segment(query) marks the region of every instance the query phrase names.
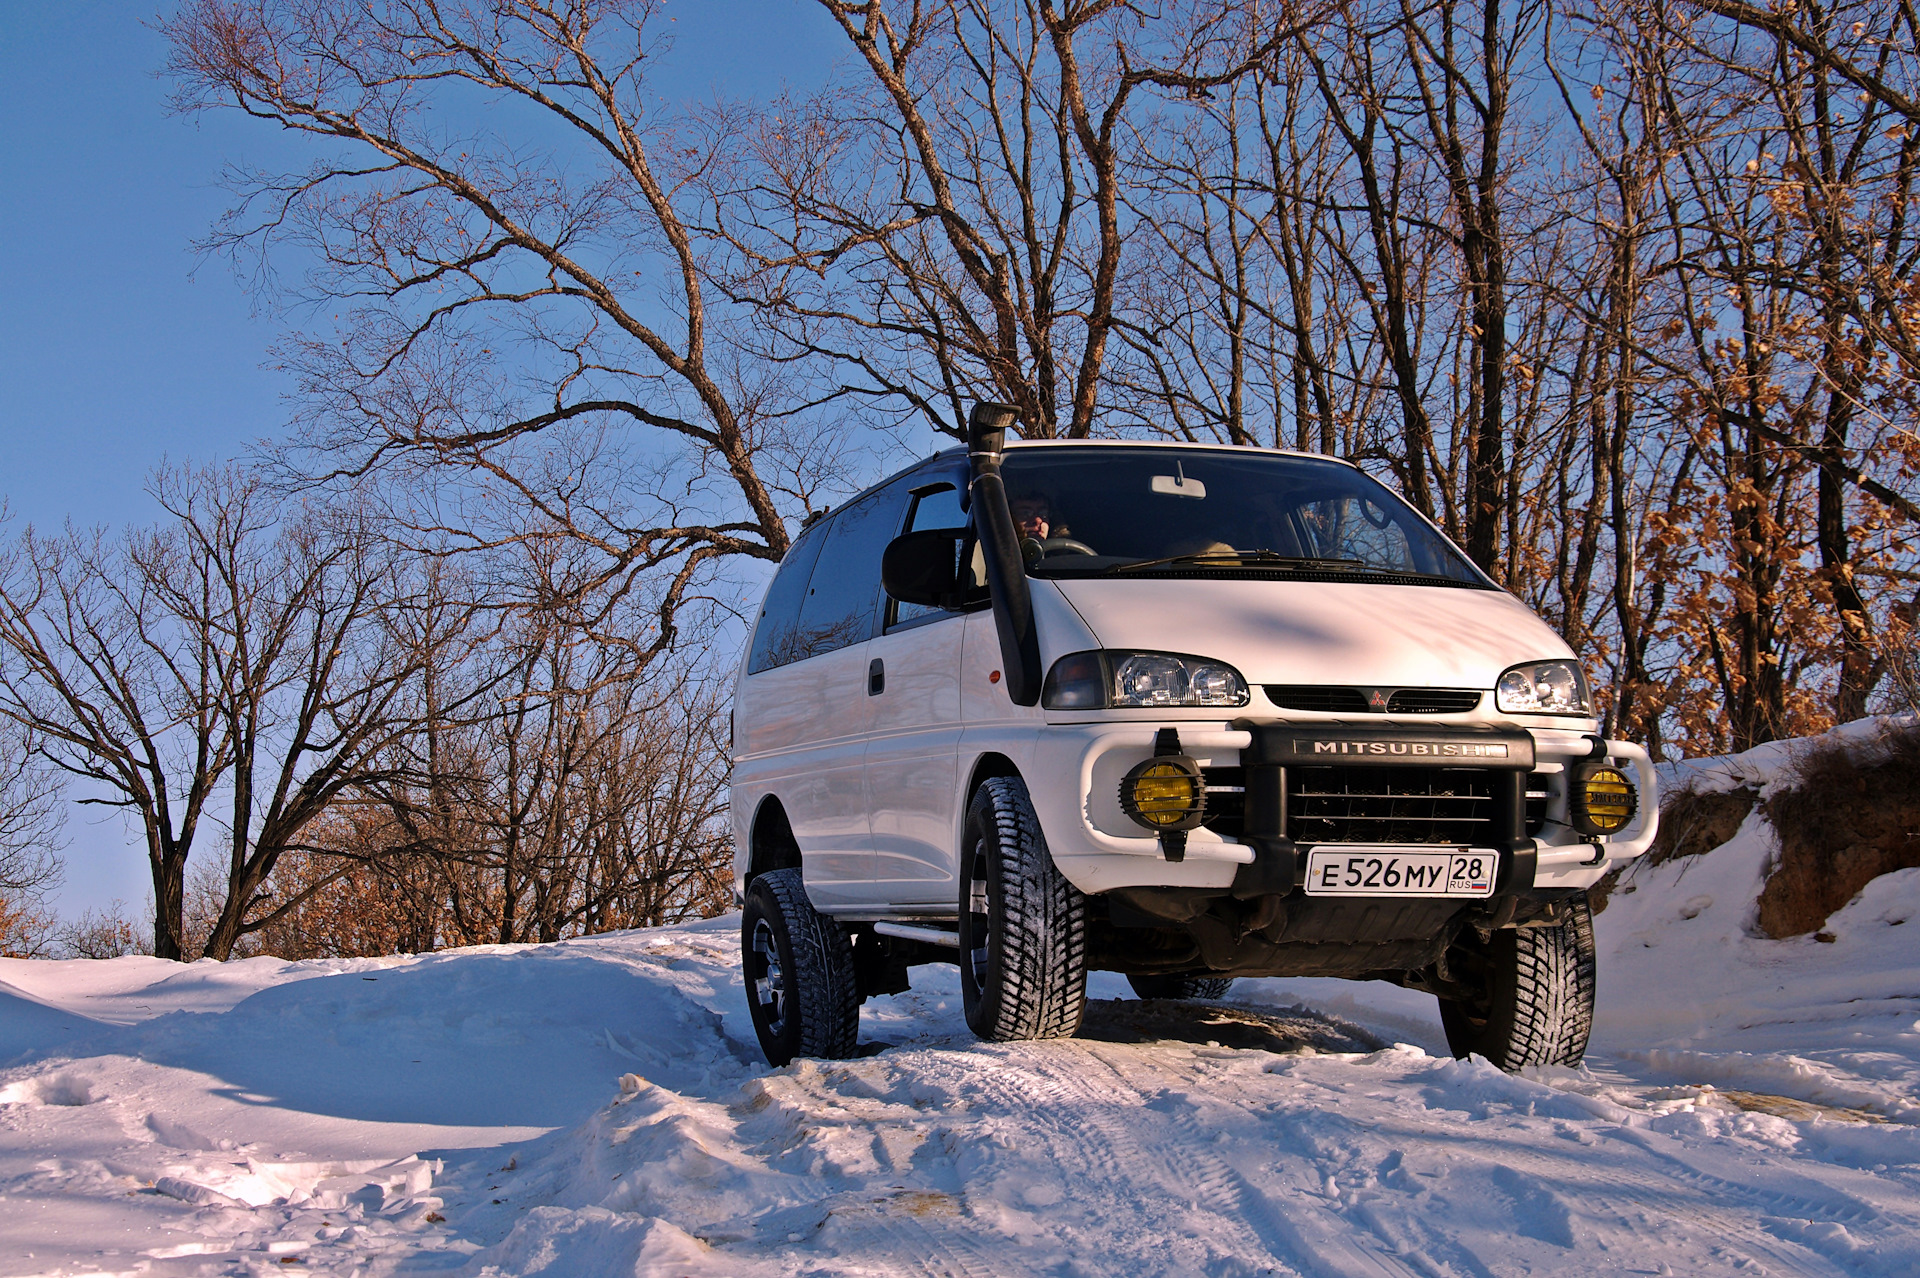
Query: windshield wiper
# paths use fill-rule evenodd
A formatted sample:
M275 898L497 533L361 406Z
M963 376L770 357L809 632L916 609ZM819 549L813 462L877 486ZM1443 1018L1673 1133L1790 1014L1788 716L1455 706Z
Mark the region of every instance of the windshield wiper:
M1108 567L1101 575L1109 575L1162 566L1208 565L1236 566L1249 564L1323 570L1348 570L1383 571L1361 560L1346 558L1308 557L1284 555L1268 549L1197 552L1137 561Z

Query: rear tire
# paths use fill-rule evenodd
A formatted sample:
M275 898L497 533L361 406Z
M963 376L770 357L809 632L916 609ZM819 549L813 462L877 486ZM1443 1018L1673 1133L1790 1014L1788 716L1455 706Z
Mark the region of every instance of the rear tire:
M858 1038L859 1000L851 942L843 925L813 909L797 867L760 873L748 888L742 922L742 964L751 1016L761 1047L771 1065L785 1066L797 1057L844 1058L854 1055Z
M1215 1000L1225 997L1233 982L1233 977L1210 977L1155 974L1151 975L1129 975L1126 980L1140 999L1204 1000Z
M1478 1053L1503 1070L1514 1071L1529 1065L1578 1065L1584 1056L1593 1020L1596 990L1596 958L1589 904L1583 896L1569 903L1569 914L1559 925L1498 930L1485 943L1470 931L1448 952L1449 966L1477 992L1471 999L1439 999L1440 1010L1450 1049L1457 1058Z
M969 806L962 842L959 914L960 963L964 1013L969 1027L983 1040L995 1042L1072 1036L1080 1026L1086 999L1086 899L1054 866L1023 780L1003 776L985 781Z

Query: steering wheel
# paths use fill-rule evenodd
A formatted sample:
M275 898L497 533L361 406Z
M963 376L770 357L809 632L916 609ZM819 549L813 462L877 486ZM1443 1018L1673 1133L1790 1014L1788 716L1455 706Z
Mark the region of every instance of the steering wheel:
M1100 553L1088 545L1075 539L1061 537L1044 539L1039 543L1044 554L1069 553L1093 556Z
M1366 520L1377 529L1385 529L1391 521L1391 515L1383 508L1376 507L1373 503L1362 496L1359 500L1360 510ZM1377 519L1375 513L1376 509L1379 513Z

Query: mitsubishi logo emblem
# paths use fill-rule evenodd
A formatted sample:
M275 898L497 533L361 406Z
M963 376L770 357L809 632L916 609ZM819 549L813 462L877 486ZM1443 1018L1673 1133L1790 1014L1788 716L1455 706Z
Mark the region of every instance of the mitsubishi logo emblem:
M1386 713L1388 709L1388 699L1384 690L1375 688L1367 690L1367 700L1370 710L1375 713Z

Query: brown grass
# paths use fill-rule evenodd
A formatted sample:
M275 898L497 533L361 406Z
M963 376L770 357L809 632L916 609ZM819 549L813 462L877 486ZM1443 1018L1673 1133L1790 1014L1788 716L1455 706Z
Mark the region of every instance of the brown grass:
M1886 731L1876 743L1851 746L1835 742L1810 750L1796 761L1797 784L1778 791L1765 802L1765 814L1777 833L1780 853L1759 899L1758 929L1766 936L1780 938L1814 932L1876 876L1920 864L1920 726Z

